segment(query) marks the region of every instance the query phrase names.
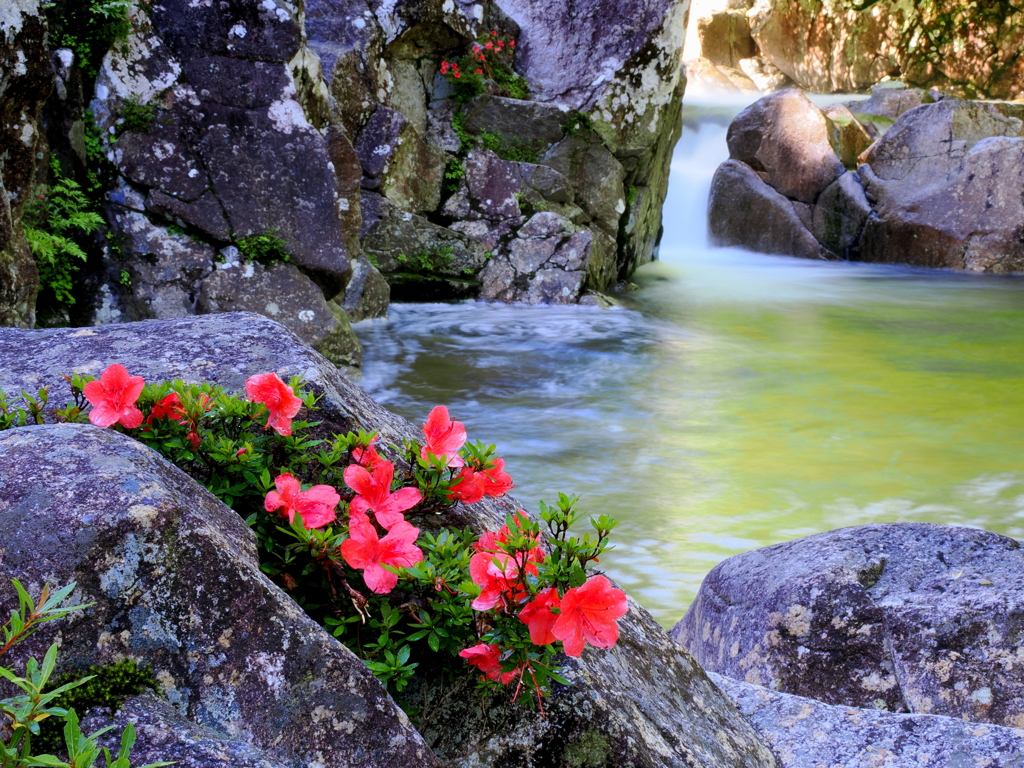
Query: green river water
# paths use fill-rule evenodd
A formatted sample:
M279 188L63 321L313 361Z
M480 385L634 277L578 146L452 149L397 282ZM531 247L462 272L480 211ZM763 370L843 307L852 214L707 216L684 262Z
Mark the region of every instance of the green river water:
M820 263L706 247L705 201L712 172L726 156L725 128L740 106L686 106L684 135L675 153L660 261L637 274L642 289L624 296L625 309L490 306L478 304L393 305L389 319L356 325L367 351L362 386L380 402L418 422L435 403L444 403L475 437L497 444L518 487L514 493L530 507L562 490L581 493L585 510L622 519L614 549L602 566L668 627L681 617L707 571L723 558L749 549L843 526L883 521L926 521L973 525L1024 539L1024 281L1015 277L989 277L848 263Z

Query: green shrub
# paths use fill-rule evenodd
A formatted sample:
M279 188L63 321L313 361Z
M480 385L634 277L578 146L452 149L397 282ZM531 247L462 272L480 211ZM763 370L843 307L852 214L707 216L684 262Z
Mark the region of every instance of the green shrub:
M264 265L268 265L275 262L289 262L292 256L287 249L287 244L277 234L277 229L268 229L261 233L248 236L237 241L237 246L244 262L257 262Z
M104 55L116 44L125 44L133 27L129 15L132 4L127 0L53 0L46 5L46 14L50 31L50 47L69 47L75 54L76 62L89 79L95 79Z
M399 262L405 266L408 270L418 274L429 274L436 273L448 266L454 261L454 248L450 246L436 246L432 248L422 250L412 256L400 255L396 257Z
M142 133L147 133L151 130L155 112L155 106L141 103L139 97L133 94L123 101L120 108L120 114L123 121L117 128L117 133L120 134L128 131Z
M60 165L55 159L51 165L53 180L51 187L38 193L26 212L24 230L39 272L40 289L51 289L57 301L69 305L76 303L72 293L74 278L87 256L80 243L82 238L97 231L103 223L102 217L91 208L90 201L78 183L62 174Z
M480 133L478 140L481 147L495 153L503 160L515 162L537 163L546 146L543 141L538 141L531 145L519 139L507 140L502 136L495 133L485 131Z

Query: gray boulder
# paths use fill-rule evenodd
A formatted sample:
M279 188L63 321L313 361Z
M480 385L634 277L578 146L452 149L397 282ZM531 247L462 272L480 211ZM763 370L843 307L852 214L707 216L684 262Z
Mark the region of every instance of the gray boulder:
M1024 733L1017 729L994 726L979 726L954 718L931 715L896 714L882 711L831 705L710 674L711 678L732 700L774 752L781 768L868 768L950 768L954 766L986 766L990 768L1014 768L1024 763Z
M585 652L579 660L566 660L569 687L557 687L545 704L547 718L522 708L480 707L472 674L432 692L444 702L424 733L433 747L454 765L502 768L532 764L564 768L585 765L698 768L774 768L776 761L724 695L640 606L632 602L614 650ZM322 399L322 415L329 428L342 432L357 428L379 430L383 446L417 436L419 429L375 404L335 368L281 326L256 314L225 314L97 328L41 330L0 329L0 387L12 392L50 385L55 403L64 383L58 373L73 370L96 373L116 361L148 379L212 380L236 392L253 372L276 370L283 376L301 373ZM1 506L28 495L36 505L53 505L60 515L74 515L57 495L31 494L45 468L71 455L67 439L51 447L39 438L53 430L115 446L176 476L181 476L147 450L115 434L84 427L45 427L5 432L2 444L19 443L41 452L41 461L20 461L0 482L15 482L15 492L0 494ZM496 530L518 505L514 499L502 499L416 520L424 526L471 526L475 531ZM173 510L152 495L160 489L141 482L110 486L123 496L142 495L144 508L123 514L117 536L146 543L139 529L155 507L154 520ZM224 537L245 525L220 506L226 532L209 538L215 553L190 558L207 568L222 558L235 557L237 546L226 546ZM18 549L16 564L5 554L4 568L43 570L65 567L73 544L67 543L59 562ZM312 743L309 731L335 733L332 714L317 720L309 715L316 707L306 705L303 724L285 733ZM205 627L202 613L197 630L217 645L229 612L221 599ZM99 464L100 477L124 477L123 464L99 456L74 460ZM403 752L412 742L397 739L394 753L379 764L418 765L420 759ZM80 464L72 473L64 470L45 476L46 483L72 483L85 466ZM221 595L236 594L235 582L250 577L247 571L226 573ZM80 576L83 591L114 567L105 565ZM243 653L253 642L270 642L270 637L234 642L220 653ZM269 674L270 668L254 653L251 676ZM155 621L160 614L129 613L123 621ZM109 654L135 638L129 630L128 638L112 636ZM44 526L45 516L25 514L25 526ZM220 658L199 655L196 675ZM146 575L149 551L142 547L137 573ZM188 522L200 516L194 502L181 512ZM347 685L325 690L323 696L347 696ZM240 690L224 693L225 702L243 701ZM385 700L375 718L389 717L391 704ZM87 494L85 510L105 497ZM276 588L268 587L267 600L285 597ZM346 739L347 721L340 720L339 741ZM109 502L95 519L110 519ZM182 587L180 601L190 600L194 592ZM122 568L124 586L130 588L129 570ZM366 749L380 742L371 732ZM177 573L180 580L192 578L187 571ZM262 706L273 708L276 700L268 698ZM178 525L179 537L190 529Z
M738 246L758 252L824 260L833 257L814 237L796 209L797 204L785 197L768 184L747 164L736 160L729 160L719 166L713 178L709 195L708 220L709 241L714 245L721 247Z
M858 241L872 210L859 177L855 172L847 172L825 190L820 196L813 210L812 231L816 239L829 251L840 256L849 257L850 250Z
M359 366L362 350L345 311L334 302L328 302L319 288L293 264L277 263L266 266L256 263L222 263L201 283L196 306L196 314L243 311L261 314L279 322L333 363L340 365Z
M970 721L1015 727L1024 726L1024 672L1017 640L1024 626L1024 558L1018 541L980 530L930 524L878 524L838 530L742 554L723 561L707 576L695 601L672 634L710 672L833 704L951 716Z
M85 425L56 424L15 429L0 434L0 525L8 537L0 572L5 582L15 576L36 593L45 584L78 583L75 597L94 606L15 648L13 661L40 654L58 638L65 666L77 668L129 658L151 665L168 701L190 720L277 756L283 763L310 768L335 760L351 766L435 766L433 753L362 662L302 612L298 605L260 572L254 536L242 519L175 467L138 442L116 432ZM5 614L13 606L9 589L0 599Z
M182 716L171 704L161 697L149 693L128 698L114 715L96 709L82 718L82 730L88 734L113 724L114 730L101 737L99 744L117 754L123 729L131 722L139 738L131 752L131 762L136 765L173 761L180 768L285 768L289 761L258 749L243 739L232 737L196 723Z
M361 256L353 265L353 273L344 295L341 306L352 322L384 316L390 303L390 287L378 269L371 264L365 256Z
M857 168L859 156L873 143L873 138L865 127L846 106L839 104L833 104L825 107L822 113L828 118L830 125L830 140L841 161L846 168L853 169Z
M897 261L924 266L945 267L971 271L1002 272L1024 270L1024 246L1019 235L1019 222L1024 216L1024 203L1020 195L1024 149L1020 119L1005 117L989 105L948 100L916 107L903 114L882 139L865 152L860 174L876 215L869 219L858 247L864 261L883 262Z
M829 122L818 108L799 90L788 89L760 99L737 116L728 128L727 141L731 159L742 161L764 175L764 181L784 196L812 205L819 194L844 172L843 164L830 143Z
M464 119L464 125L467 131L474 135L486 132L498 135L511 144L517 144L532 150L543 150L561 140L564 134L563 125L568 115L558 106L535 101L528 101L485 95L478 98L469 106Z

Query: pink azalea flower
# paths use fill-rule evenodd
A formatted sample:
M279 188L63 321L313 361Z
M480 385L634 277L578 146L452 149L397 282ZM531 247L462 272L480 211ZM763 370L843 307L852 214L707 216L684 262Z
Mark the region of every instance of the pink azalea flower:
M293 523L296 512L300 514L306 527L311 529L324 527L336 520L336 509L341 499L335 489L326 485L318 485L302 492L300 481L287 472L275 478L276 491L270 491L265 498L265 511L272 512L281 509L281 514L287 517L289 523Z
M89 414L89 419L92 424L105 428L117 424L129 429L138 428L143 422L143 413L134 405L145 386L144 378L137 376L130 376L124 366L114 363L102 372L101 378L87 383L84 388L84 394L89 403L93 406Z
M519 614L519 619L528 626L532 643L536 645L547 645L556 641L552 629L558 617L551 609L560 607L560 601L557 589L552 588L537 595L535 599L525 606Z
M612 587L605 576L594 576L580 587L569 589L562 598L560 608L561 612L550 631L556 638L563 641L565 652L568 656L579 657L586 642L595 647L610 648L616 644L618 637L617 620L626 614L628 607L625 593Z
M344 478L348 486L359 494L350 504L350 512L359 515L364 515L367 511L372 510L378 523L387 530L391 530L398 523L404 521L403 512L415 507L422 499L422 495L418 488L407 487L391 492L394 469L394 464L381 458L372 473L365 468L356 464L349 465L344 472Z
M460 651L459 655L467 660L470 665L477 666L487 679L498 680L503 684L508 684L516 675L515 671L503 673L501 669L500 655L501 651L498 645L480 644Z
M504 460L500 458L496 458L494 467L479 473L483 477L484 485L483 491L485 496L494 497L499 497L503 496L510 490L515 487L510 476L504 470Z
M398 576L382 566L411 567L424 560L423 552L414 544L420 531L406 521L398 522L381 540L372 524L362 523L351 527L349 538L344 541L341 548L342 556L351 567L362 570L365 583L375 594L389 594L397 584Z
M466 503L470 504L479 502L485 496L485 477L469 467L463 467L457 477L457 481L448 491L450 498L458 499Z
M275 372L251 376L245 383L246 394L249 401L264 404L270 414L266 428L273 428L283 436L290 436L292 432L292 420L298 413L302 406L302 400L295 395L292 389L279 378Z
M437 406L431 411L423 428L426 444L421 451L422 458L426 459L429 454L440 457L445 455L448 467L463 467L464 463L457 453L467 441L467 431L461 422L451 421L447 408L443 406Z

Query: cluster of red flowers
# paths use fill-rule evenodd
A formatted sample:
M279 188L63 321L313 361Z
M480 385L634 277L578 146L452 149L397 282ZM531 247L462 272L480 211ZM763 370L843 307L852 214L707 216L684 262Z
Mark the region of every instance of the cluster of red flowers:
M504 55L510 57L514 53L516 42L512 36L499 36L498 30L492 30L489 37L483 42L475 42L468 55L462 62L464 66L472 62L475 66L472 72L477 75L493 74L492 70L495 63L492 59L499 55ZM440 73L453 80L461 80L462 76L459 62L443 60L440 66Z
M560 640L569 656L580 656L585 644L603 648L613 647L618 638L617 620L627 613L626 595L599 575L561 594L555 586L536 592L536 581L546 557L538 534L523 534L529 520L523 511L514 516L513 528L486 533L476 542L470 562L470 576L481 592L472 602L472 609L516 617L526 625L534 645L548 645ZM376 594L388 594L398 585L398 568L415 566L425 559L416 542L420 532L403 515L424 500L418 487L392 489L396 467L371 445L352 447L353 462L344 471L345 484L356 494L348 506L348 536L340 545L340 555L350 567L362 571L366 586ZM450 418L447 408L436 406L423 426L424 443L420 454L425 464L437 470L459 470L447 496L469 503L504 495L514 486L501 458L486 463L470 452L470 464L460 453L468 440L465 425ZM130 430L142 426L145 417L136 404L145 387L145 381L116 363L84 387L84 396L92 406L88 420L101 428L118 424ZM320 529L337 521L341 495L330 485L316 485L304 490L299 479L286 471L275 478L275 488L265 496L264 508L293 522L298 513L307 529ZM275 372L250 377L244 385L248 401L263 404L269 414L265 428L290 437L294 420L304 403ZM188 438L195 449L199 446L198 419L213 406L206 394L188 408L175 391L157 401L145 419L148 429L159 419L169 419L188 426ZM501 671L502 648L483 642L459 653L489 678L506 684L526 671L522 664L510 673Z
M500 612L517 616L528 627L532 644L547 645L562 640L566 655L579 657L586 643L595 647L606 648L614 646L618 638L618 621L628 610L625 593L617 589L602 575L592 577L581 586L568 589L563 596L554 587L538 592L531 600L526 582L537 577L545 556L538 537L530 537L531 547L510 553L506 546L516 533L521 534L527 516L522 511L514 519L515 533L505 526L497 533L486 532L473 547L476 551L470 562L470 578L482 590L471 606L480 611L496 609ZM507 683L523 670L502 674L499 662L503 652L498 645L480 644L459 653L472 664L478 666L487 678Z

